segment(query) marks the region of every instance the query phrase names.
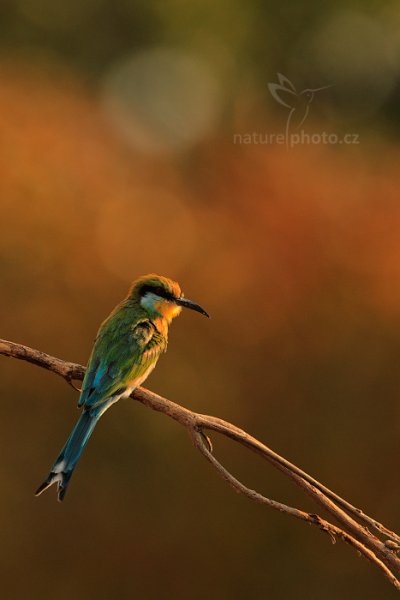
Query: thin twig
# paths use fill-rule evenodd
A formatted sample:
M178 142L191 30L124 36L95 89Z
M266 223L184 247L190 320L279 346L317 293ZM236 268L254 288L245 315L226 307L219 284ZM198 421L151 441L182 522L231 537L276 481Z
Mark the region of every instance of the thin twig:
M366 514L360 509L355 507L334 492L292 463L285 459L269 448L251 436L247 436L248 446L257 451L256 446L260 445L262 452L269 456L269 457L310 483L352 515L356 517L365 524L393 541L400 545L400 536ZM231 424L217 418L204 416L204 428L222 433L234 440L238 441L238 438L242 438L244 431L233 429ZM243 445L247 445L245 441Z
M315 514L305 512L270 499L251 489L246 486L232 475L215 457L209 450L200 433L194 429L190 429L190 434L195 445L198 449L212 465L222 478L229 483L236 492L244 495L255 502L266 505L273 509L290 515L307 523L315 525L322 531L326 533L330 536L332 543L336 543L336 536L354 548L368 560L379 568L396 588L400 591L400 583L385 564L370 550L367 547L345 531L323 519ZM306 482L307 486L311 485Z
M400 590L400 583L393 573L400 573L400 561L396 554L400 547L400 536L352 505L296 466L279 455L256 439L232 424L215 417L199 414L189 410L144 388L137 388L130 396L148 407L170 417L188 429L195 445L226 481L239 492L253 500L312 524L333 536L337 536L352 546L380 569L396 588ZM205 430L216 432L230 438L260 455L276 468L290 478L318 503L340 522L342 529L317 516L269 499L246 487L229 473L217 460L212 453L211 441L206 434ZM58 374L72 385L73 380L83 380L85 368L77 364L60 360L47 354L22 345L0 339L0 354L24 360ZM386 538L384 543L351 517L357 518Z

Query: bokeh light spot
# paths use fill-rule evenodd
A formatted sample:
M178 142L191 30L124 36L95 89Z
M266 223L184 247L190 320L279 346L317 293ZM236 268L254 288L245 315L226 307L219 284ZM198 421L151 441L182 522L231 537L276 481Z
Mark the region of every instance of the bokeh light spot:
M216 122L220 109L220 92L217 80L209 66L198 58L165 48L157 48L138 53L113 66L105 77L102 92L102 104L106 113L117 132L136 148L149 154L181 150L198 142L211 132Z
M298 79L310 82L310 77L314 86L331 84L330 97L334 99L335 109L339 109L341 118L345 116L358 118L371 115L378 110L394 88L398 76L399 68L398 40L379 19L373 19L360 12L345 10L331 15L318 26L314 32L305 36L293 55L291 62L291 70Z

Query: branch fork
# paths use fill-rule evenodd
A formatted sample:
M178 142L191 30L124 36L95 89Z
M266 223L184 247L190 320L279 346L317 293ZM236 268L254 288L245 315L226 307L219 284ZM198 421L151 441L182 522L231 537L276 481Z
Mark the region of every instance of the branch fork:
M187 429L194 445L220 476L237 492L258 503L315 526L321 531L328 534L333 544L339 538L348 544L380 570L396 589L400 591L400 559L397 555L400 551L400 536L360 510L299 468L235 425L218 418L197 413L139 386L130 396L151 409L162 413L176 421ZM309 513L268 498L244 485L223 466L214 455L212 444L208 432L218 433L227 437L258 454L272 466L288 477L332 517L338 522L340 526L334 524L313 513ZM26 361L50 371L64 378L77 392L81 391L72 383L83 379L85 370L83 366L56 358L27 346L0 339L0 355Z

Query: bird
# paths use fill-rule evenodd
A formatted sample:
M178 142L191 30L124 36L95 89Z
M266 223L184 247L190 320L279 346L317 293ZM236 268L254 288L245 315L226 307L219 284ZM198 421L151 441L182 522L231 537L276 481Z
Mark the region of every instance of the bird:
M38 496L51 486L57 483L57 493L59 502L64 499L70 480L79 459L100 417L115 403L121 399L129 397L133 390L144 382L154 368L161 354L167 350L168 330L172 320L179 315L183 308L192 309L209 318L208 313L198 304L184 297L178 283L166 277L154 274L140 277L133 282L125 299L120 302L101 325L98 331L88 363L81 390L78 406L83 409L80 417L43 483L37 489L34 495Z

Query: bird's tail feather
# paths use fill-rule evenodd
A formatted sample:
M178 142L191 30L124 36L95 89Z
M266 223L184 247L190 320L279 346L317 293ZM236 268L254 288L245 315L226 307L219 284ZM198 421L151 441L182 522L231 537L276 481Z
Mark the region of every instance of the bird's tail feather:
M76 424L66 443L55 462L46 480L36 490L35 495L38 496L53 484L57 482L58 500L62 501L64 497L71 477L78 461L89 439L101 414L93 414L90 410L85 410Z

